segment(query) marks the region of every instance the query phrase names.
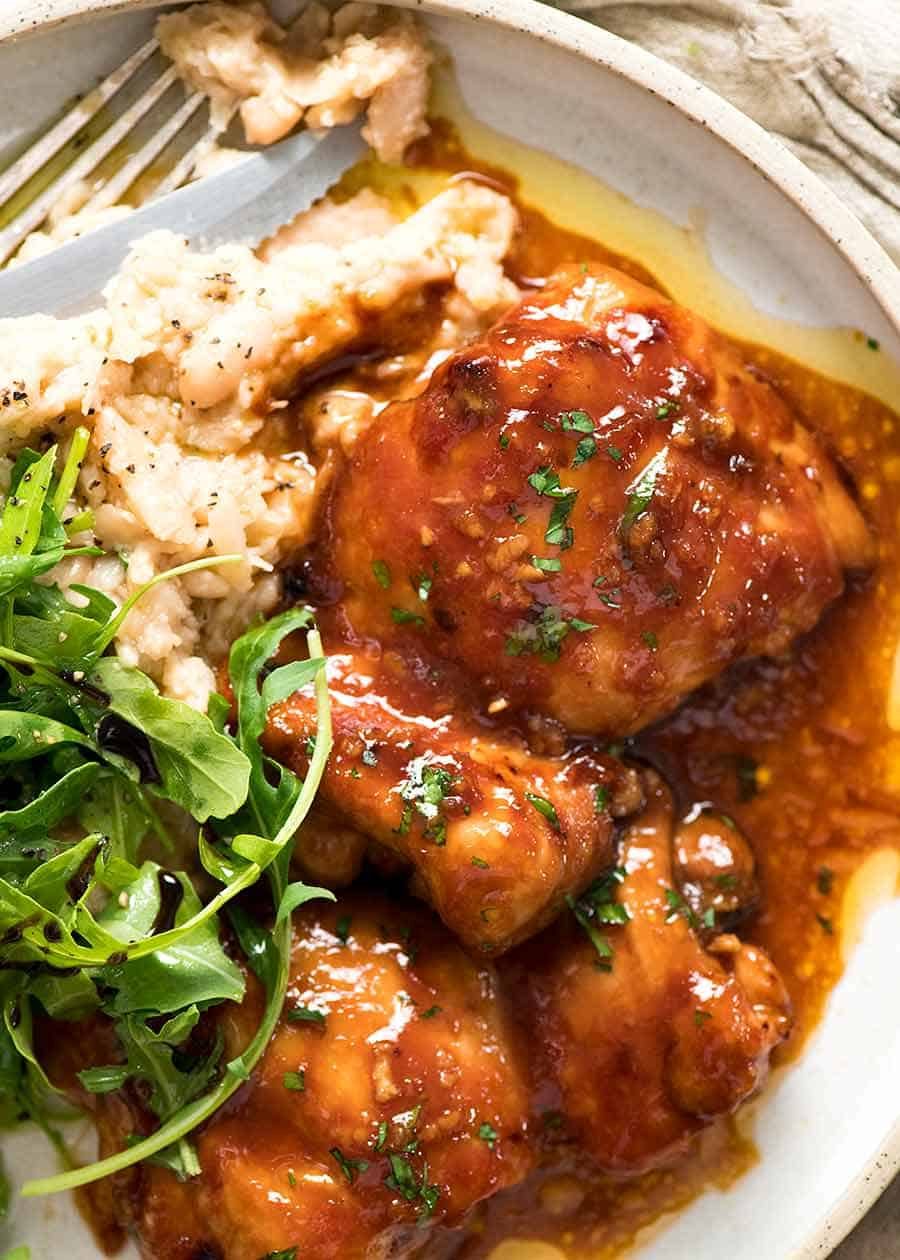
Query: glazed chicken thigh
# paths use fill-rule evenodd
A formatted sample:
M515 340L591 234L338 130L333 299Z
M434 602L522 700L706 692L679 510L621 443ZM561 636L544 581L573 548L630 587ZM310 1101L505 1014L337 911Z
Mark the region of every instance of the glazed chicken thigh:
M760 1086L766 1072L770 1053L791 1029L790 1004L785 989L765 952L716 931L714 914L699 920L683 896L675 877L672 797L657 775L647 772L647 809L624 830L616 878L607 881L600 898L589 893L575 909L594 942L572 922L564 931L543 936L509 959L511 984L527 997L523 1017L534 1034L535 1058L532 1065L545 1097L556 1098L569 1135L607 1170L634 1174L682 1153L695 1133L714 1118L731 1112ZM736 873L723 864L722 876Z
M616 759L585 747L571 749L558 756L538 755L515 733L478 725L443 680L420 680L400 659L359 652L334 653L328 662L335 746L318 796L339 818L354 825L414 869L414 889L424 894L454 933L472 949L495 953L534 933L564 907L566 897L578 891L613 860L612 820L635 810L642 800L638 776ZM316 725L316 701L308 688L272 709L266 741L269 752L303 775L308 765L308 741ZM303 836L298 849L302 865Z
M833 463L772 387L745 366L733 348L699 318L621 273L588 265L564 268L538 293L529 295L485 336L440 365L422 396L387 407L356 448L330 506L324 571L340 590L340 636L373 639L406 655L451 659L465 669L484 699L543 712L575 732L623 736L671 711L688 692L744 656L781 653L843 591L845 569L866 566L871 554L867 530Z
M258 1070L242 1095L203 1130L196 1145L202 1175L182 1184L167 1170L145 1165L130 1200L144 1256L158 1260L256 1260L292 1249L320 1260L356 1260L376 1256L406 1257L420 1254L430 1243L432 1224L456 1224L477 1201L524 1178L534 1164L536 1152L527 1140L528 1090L523 1058L491 964L471 961L432 915L419 906L388 901L371 892L343 895L338 907L314 903L296 915L289 990L283 1016ZM239 1053L257 1027L261 995L256 988L222 1020L227 1056ZM106 1141L122 1142L135 1127L135 1118L118 1099L94 1099Z

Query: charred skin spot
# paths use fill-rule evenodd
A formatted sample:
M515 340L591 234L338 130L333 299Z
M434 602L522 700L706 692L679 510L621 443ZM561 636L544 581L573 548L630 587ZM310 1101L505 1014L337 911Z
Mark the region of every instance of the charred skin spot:
M434 381L439 387L431 390L419 401L413 434L425 460L436 460L445 458L454 445L469 433L492 424L499 413L499 388L496 358L488 353L475 356L455 355L435 375Z

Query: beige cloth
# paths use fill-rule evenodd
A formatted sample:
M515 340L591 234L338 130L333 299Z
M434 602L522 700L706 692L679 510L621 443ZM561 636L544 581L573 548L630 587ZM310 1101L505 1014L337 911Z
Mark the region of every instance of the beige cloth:
M807 165L826 180L900 264L900 0L687 0L558 0L560 6L639 44L707 84L784 141Z

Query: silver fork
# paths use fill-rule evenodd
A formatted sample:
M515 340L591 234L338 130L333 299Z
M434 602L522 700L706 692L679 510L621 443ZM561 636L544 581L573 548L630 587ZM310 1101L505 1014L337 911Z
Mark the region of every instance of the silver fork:
M187 181L201 158L211 149L223 129L209 124L203 94L184 91L173 66L165 64L156 39L152 37L78 102L0 174L0 265L9 259L29 233L40 227L56 203L81 180L94 176L94 187L82 209L98 210L121 201L138 179L159 162L162 169L149 194L155 197L178 188ZM118 107L122 110L104 126L105 116ZM106 158L111 169L103 171Z

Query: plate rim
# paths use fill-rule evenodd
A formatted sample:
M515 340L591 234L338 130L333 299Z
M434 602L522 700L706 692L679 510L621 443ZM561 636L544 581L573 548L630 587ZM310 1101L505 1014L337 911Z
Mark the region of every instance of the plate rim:
M802 213L849 266L900 338L900 268L838 195L780 141L735 106L679 68L643 48L581 18L536 0L377 0L382 3L441 16L472 19L524 34L586 59L671 106L739 156ZM805 1241L782 1260L824 1260L860 1221L900 1171L900 1115L836 1201L829 1205ZM6 42L78 20L170 5L180 0L40 0L17 0L0 15L0 47Z

